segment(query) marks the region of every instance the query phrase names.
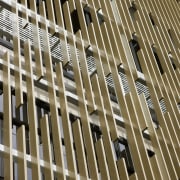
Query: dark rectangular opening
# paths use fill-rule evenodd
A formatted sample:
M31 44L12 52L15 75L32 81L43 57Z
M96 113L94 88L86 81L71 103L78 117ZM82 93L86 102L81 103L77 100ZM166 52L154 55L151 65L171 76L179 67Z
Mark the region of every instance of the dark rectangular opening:
M149 14L150 20L153 26L155 26L155 22L151 13Z
M92 19L89 9L89 7L86 6L84 9L84 14L87 27L92 21Z
M100 127L94 124L90 124L92 133L93 141L94 142L95 142L99 139L101 138L102 133Z
M140 49L139 43L135 40L133 39L134 40L130 40L129 45L130 43L130 47L133 57L137 70L137 71L142 72L142 70L139 60L137 53Z
M71 13L71 17L73 28L74 33L75 33L80 29L80 25L78 15L77 10L75 10Z
M102 12L101 11L103 10L99 9L97 12L97 15L100 26L104 21L104 18Z
M160 72L162 75L164 72L164 71L160 62L160 60L156 51L154 47L153 49L153 53L157 64Z
M114 146L117 158L118 159L124 158L125 160L126 165L129 176L130 175L134 173L134 167L130 151L127 140L123 138L119 138L115 141L114 142Z

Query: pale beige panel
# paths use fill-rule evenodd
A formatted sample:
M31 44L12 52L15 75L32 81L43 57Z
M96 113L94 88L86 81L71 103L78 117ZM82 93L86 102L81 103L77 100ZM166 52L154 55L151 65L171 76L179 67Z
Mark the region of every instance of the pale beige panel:
M38 25L37 14L35 14L35 18L31 18L32 28L32 32L33 40L34 44L33 44L35 56L36 66L36 70L37 80L39 80L44 76L43 67L42 57L41 52L40 37ZM30 3L30 9L36 12L37 10L35 0L31 0Z
M116 51L115 51L119 46L119 42L121 41L120 38L120 33L122 33L118 28L118 22L113 17L113 12L114 10L110 8L111 4L109 0L107 5L106 1L103 1L105 6L106 6L106 11L109 17L109 19L107 22L110 22L111 25L112 26L108 28L108 32L109 36L110 37L114 36L115 37L114 42L115 40L115 44L113 43L112 42L111 38L110 38L112 46L113 52L115 57L117 56L118 59L121 60L121 55L119 55L120 50L118 50L118 56L116 55ZM126 3L124 5L124 11L126 12L126 16L128 23L129 31L131 34L135 32L134 26L131 19L130 18L127 5L128 2L126 1L122 1L122 3ZM116 1L114 2L115 6L117 6ZM111 19L112 19L116 22L113 23ZM114 33L112 34L111 35L111 30ZM121 18L119 15L119 19ZM121 26L120 24L119 26ZM121 61L120 62L121 64Z
M11 105L11 91L10 72L10 58L8 52L6 52L3 56L4 62L5 60L6 65L3 65L3 99L4 97L3 105L3 109L4 113L3 118L3 144L9 148L10 150L4 157L4 179L7 180L13 180L13 163L12 150L11 152L12 146L12 124Z
M165 137L163 133L163 129L159 128L157 132L157 133L159 140L163 153L163 156L166 158L164 158L166 163L169 175L170 178L174 179L178 179L178 176L175 168L174 166L174 162L173 162L171 157L170 154L171 153L173 152L170 152L168 147L167 146L167 142L166 144L167 138L166 141L164 141ZM180 168L178 164L178 167L175 167L178 169Z
M122 158L117 161L117 165L120 177L120 179L125 180L129 180L128 173L126 167L125 160L126 159Z
M44 1L46 2L46 9L48 13L48 18L51 22L52 21L53 24L55 24L55 17L53 9L54 9L53 6L53 0Z
M162 94L162 90L160 86L162 83L162 77L160 71L156 62L156 60L152 51L152 45L147 42L143 42L145 41L141 38L138 38L138 42L140 46L143 50L145 53L145 55L147 59L151 59L151 61L147 61L149 69L151 69L150 73L151 72L152 74L151 75L153 79L153 84L155 85L157 94L159 95L157 96L161 98L163 96ZM141 23L137 22L138 32L141 36L148 36L143 31L143 27ZM144 71L144 75L145 74L148 72L142 67L143 73ZM143 62L142 63L143 59L142 58L140 62L141 66L142 66Z
M105 23L107 25L108 33L111 38L110 41L111 41L111 45L113 49L114 58L116 58L117 65L118 65L122 62L119 61L121 60L118 47L118 41L120 38L119 33L120 33L118 29L117 24L115 22L113 23L112 24L110 20L109 22L110 16L113 17L112 13L110 6L111 8L111 5L109 1L108 2L107 1L108 5L107 7L106 4L103 0L101 3L102 5L102 9L105 22L101 24L101 32L104 37L103 39L107 53L108 53L108 55L113 55L110 53L110 49L107 45L106 40L104 35L105 31L104 33L104 27ZM111 60L111 56L109 57ZM109 9L107 8L108 6L109 8ZM113 20L115 20L114 18Z
M26 10L26 12L22 14L22 16L26 21L26 23L22 26L25 27L26 27L28 21L28 17L27 12ZM25 7L27 11L27 4L27 0L21 0L21 4L25 6Z
M97 0L95 1L94 2L94 6L96 10L99 10L101 8L101 4L100 1L102 0Z
M119 28L121 27L118 27L120 32L122 32L118 35L120 35L120 38L118 42L118 45L121 57L121 61L123 64L124 69L126 70L127 62L128 59L128 66L130 67L133 74L134 79L137 79L138 77L137 72L133 58L131 52L129 44L130 39L132 39L132 33L131 36L128 36L128 32L129 33L126 29L126 23L123 17L124 17L125 16L123 8L119 1L115 2L117 3L118 11L120 17L122 17L121 20L122 18L122 29Z
M26 180L28 179L27 174L27 168L26 153L26 146L25 142L26 144L25 130L25 126L23 125L17 129L17 149L21 154L22 152L22 156L17 160L18 166L18 179L21 180Z
M162 22L159 18L159 16L158 16L156 11L154 11L154 3L152 6L149 4L153 3L149 1L145 1L148 7L151 6L152 11L148 12L152 14L151 15L155 23L155 26L152 27L154 28L153 32L151 29L152 34L154 38L154 41L158 41L158 39L154 37L154 30L155 30L156 31L159 26L163 26L164 27L160 28L160 32L161 31L164 29L162 28L166 29L166 25L165 27L164 23L159 23ZM167 49L171 50L170 49L172 48L171 43L166 43ZM143 2L139 3L138 2L139 6L141 6L143 8L142 10L143 12L143 9L147 8L146 7L145 5L143 6ZM167 39L168 35L167 31L166 30L164 33L165 34L164 38L168 40L170 39Z
M166 95L164 96L167 103L166 102L167 111L169 111L170 115L173 120L173 122L171 122L172 126L173 127L175 131L170 132L174 135L177 135L179 131L180 126L179 117L179 111L177 105L177 104L179 101L179 97L177 97L177 101L175 98L173 94L173 91L169 87L171 86L170 82L167 77L167 76L165 72L163 75L164 84L164 88L166 91L164 94ZM177 140L178 141L174 140L174 144L176 142L178 142L178 144L180 144L180 140L177 139Z
M106 153L105 153L102 139L99 139L95 144L96 151L97 155L97 160L98 162L101 175L101 179L105 180L110 179L108 168L106 160Z
M76 2L71 0L69 1L68 1L70 13L72 13L76 8L75 3Z
M90 80L90 76L88 71L88 67L85 51L83 40L81 35L81 31L80 30L78 34L79 36L80 41L81 39L81 43L78 43L77 47L79 50L79 60L81 68L82 78L83 83L85 90L85 96L87 101L88 111L90 115L94 110L95 112L95 105L93 95L92 88Z
M54 179L53 171L52 166L52 156L50 140L49 125L48 118L46 114L40 121L41 125L41 134L43 149L43 159L48 165L48 167L45 167L44 170L45 179L50 180Z
M126 3L121 1L116 1L115 4L116 4L118 9L119 17L121 20L123 28L125 31L127 35L128 40L130 40L132 37L132 33L136 32L135 31L135 30L132 25L133 22L132 21L130 18L130 14L128 13L126 7L127 9ZM129 25L128 23L129 21ZM129 14L126 14L127 13ZM131 29L128 29L129 28Z
M116 1L117 5L120 8L119 11L123 10L122 11L121 15L124 15L121 18L122 22L123 20L123 25L126 31L126 34L129 41L130 39L132 36L132 35L135 31L134 22L132 20L129 10L130 6L129 8L128 3L127 1Z
M179 144L178 144L175 142L178 137L178 133L177 135L176 133L174 138L174 134L173 132L174 130L171 123L172 121L172 119L169 113L165 113L164 116L167 123L168 128L171 134L171 139L168 143L167 146L168 144L168 148L171 153L170 154L172 158L176 171L179 177L180 177L180 173L178 169L179 169L180 163L180 151Z
M69 6L69 2L67 0L63 5L64 19L65 24L67 31L71 31L69 32L73 33L73 29L71 21L71 14Z
M169 177L169 174L167 168L167 164L166 166L165 161L163 155L162 149L159 143L158 138L158 137L153 126L152 121L150 117L150 115L146 117L147 119L148 127L152 143L152 144L154 148L154 150L157 154L158 162L162 172L162 176ZM160 121L160 125L163 125L164 124L163 121L164 120L157 104L157 102L156 102L154 107L155 107L158 119ZM150 91L151 95L154 96L156 95L155 91L154 87L150 87L150 89L153 89L154 89L152 93L151 90ZM156 97L151 98L155 101L157 100ZM143 110L147 108L147 106L144 106ZM146 113L149 114L148 110L146 110ZM149 71L147 68L147 72ZM143 52L141 51L140 51L141 53Z
M143 115L141 109L141 108L138 102L139 102L136 89L135 86L135 84L133 78L134 78L132 74L133 72L130 68L130 71L127 71L126 75L127 75L128 82L131 90L132 90L133 97L135 102L137 102L136 108L139 114L139 115L143 117ZM113 62L113 58L111 61L112 75L114 82L117 81L117 76L119 76L117 72L116 64ZM112 55L113 57L113 49L110 44L111 44L109 39L111 38L109 36L108 38L108 33L106 32L108 32L106 28L106 26L102 26L105 28L107 37L105 35L104 39L105 39L107 43L106 44L110 43L109 44L110 48L110 52ZM146 128L147 126L145 121L142 117L139 121L141 129L142 130ZM129 68L128 65L130 64L128 60L127 62L127 68Z
M49 30L52 35L55 33L55 16L54 12L55 14L53 4L53 0L49 0L45 1L46 3L46 9L48 14L48 18L51 22L51 26L50 26Z
M138 180L139 179L136 173L132 174L129 178L129 180Z
M59 99L61 110L60 109L61 113L62 121L64 137L64 141L66 150L67 163L68 169L69 171L75 173L75 177L76 176L76 172L77 170L76 165L76 161L74 152L72 135L71 128L71 123L69 117L67 100L65 92L66 92L65 87L65 82L63 74L63 68L61 63L58 63L56 66L56 75L57 83L59 91Z
M156 154L154 155L150 158L150 163L151 163L154 175L155 176L157 180L160 179L158 180L162 179L161 172L159 170L159 165L157 161L158 161L157 156Z
M54 0L54 9L56 14L56 18L57 24L61 29L55 33L60 40L62 53L63 58L62 56L63 65L66 66L69 61L69 58L67 48L67 39L65 33L65 24L64 24L66 20L66 18L64 22L62 8L61 3L60 1ZM65 11L66 13L66 10Z
M79 21L81 29L83 41L84 40L85 42L86 40L89 45L89 37L87 29L87 25L86 25L84 13L83 8L82 2L79 0L76 1L76 6L78 14Z
M69 57L67 47L68 47L67 43L67 39L64 32L63 32L62 36L60 33L59 36L61 44L62 53L63 57L62 59L63 61L63 65L66 66L69 62Z
M153 103L154 101L154 106L157 112L158 118L158 120L162 122L162 124L161 124L164 128L164 130L166 130L165 123L165 121L163 117L162 116L161 110L159 108L158 103L159 105L157 97L153 97L156 96L155 93L155 88L153 84L153 82L150 75L148 76L147 77L145 73L146 82L147 81L151 80L149 81L152 83L148 83L148 86L152 87L150 89L150 91L151 95L154 100ZM146 64L144 59L146 58L142 56L142 51L140 51L138 52L140 60L145 66L144 68L146 69L146 73L149 74L149 66ZM177 131L178 133L178 127L175 127ZM164 84L164 87L166 90L165 86ZM176 120L175 122L177 122ZM167 86L167 83L166 84Z
M179 14L178 4L176 3L179 3L175 0L173 1L169 0L168 2L167 0L167 6L170 6L172 10L173 8L174 12L174 13L176 17L176 21L177 19L178 20L178 12ZM178 21L177 21L177 22L178 22Z
M179 46L179 42L178 39L180 38L178 38L176 33L174 33L175 29L174 31L173 27L169 26L165 23L169 22L170 24L170 21L167 21L165 17L163 15L162 11L160 11L160 7L158 7L156 3L158 2L155 1L149 1L149 3L152 8L154 12L155 15L156 13L156 17L157 17L159 18L161 23L159 24L164 27L160 29L163 31L170 28L171 27L173 30L173 37L175 41L177 47Z
M64 31L64 25L63 14L62 10L61 1L53 0L54 2L54 8L56 19L56 24L61 27L62 27L62 31Z
M155 58L152 51L152 47L147 43L143 43L145 42L140 38L138 38L138 42L141 48L137 53L142 69L143 70L146 82L148 83L148 79L151 78L153 83L153 86L155 86L155 89L157 94L159 98L163 97L163 95L162 90L160 86L162 83L162 77L159 71L158 66L156 62ZM142 48L146 61L144 61L144 59L140 57L139 58L139 54ZM148 71L147 70L144 66L144 63L148 64L147 65ZM138 31L141 31L141 27L138 26ZM147 73L150 73L149 76L146 77ZM151 62L150 60L151 58Z
M20 42L19 35L20 37L19 30L18 11L17 7L11 9L14 14L12 17L13 23L14 21L13 25L12 30L13 28L13 42L14 58L14 64L18 69L18 71L15 71L15 87L16 99L17 99L16 103L16 107L18 107L22 105L23 103L22 85L22 81L21 66L22 66L21 64L20 47Z
M27 102L28 110L27 108L28 113L29 123L30 144L30 152L31 156L38 160L32 162L31 166L32 170L32 178L34 179L40 180L40 171L39 152L38 137L37 126L37 122L35 102L34 89L33 73L32 66L32 61L30 45L30 41L28 39L24 44L24 53L26 61L26 65L25 63L27 74L28 72L28 76L26 76L26 85L28 90L27 95Z
M81 179L88 179L88 172L86 158L85 152L83 139L82 134L81 128L80 121L78 118L73 124L72 122L73 133L74 137L74 141L76 149L76 153L78 165L79 173Z
M94 6L94 2L92 0L88 0L89 4L93 5L90 7L90 11L94 27L96 41L97 43L96 48L98 47L100 55L101 55L101 58L103 62L104 74L107 75L110 73L110 65L108 59L108 55L105 48L105 42L103 41L103 37L101 31L99 22L97 14L97 12ZM88 28L89 30L89 27L93 24L90 24Z
M112 140L116 140L118 136L117 131L116 123L114 117L113 118L113 113L112 106L110 102L109 91L108 93L107 85L105 80L105 76L103 70L103 68L100 55L99 50L95 48L97 46L97 42L95 37L95 33L93 24L91 24L88 29L89 31L90 38L94 54L93 54L95 59L98 75L100 87L102 90L101 94L102 93L104 104L106 105L105 110L106 108L106 115L108 120L108 124L111 132L111 136Z
M87 154L87 160L89 169L90 177L94 179L98 179L98 173L96 160L95 156L95 152L93 146L92 136L91 134L90 123L88 119L88 114L87 107L85 103L85 96L83 88L82 79L80 69L79 62L76 51L77 51L75 43L75 41L70 39L69 41L71 54L72 56L72 62L74 74L74 76L76 84L76 88L77 94L79 98L78 102L80 114L82 116L80 116L82 124L82 128L85 142L86 146Z
M124 37L125 27L121 25L124 25L122 24L118 25L118 30L116 31L115 25L116 24L112 23L112 26L115 32L114 31L116 38L116 40L118 44L118 46L117 46L120 53L120 64L121 64L123 59L126 59L126 55L123 49L122 43L118 43L121 42L122 37ZM117 10L117 14L118 18L122 20L122 14L123 10L122 12L120 8L117 4L115 0L114 3L114 4ZM135 69L135 67L133 63L132 65L132 69ZM128 56L130 53L131 52L128 52ZM131 57L127 57L130 58L131 60Z
M138 176L141 177L153 179L155 179L155 177L153 175L152 168L150 164L146 149L145 145L143 141L142 132L140 129L140 126L138 126L138 117L137 113L139 113L135 107L137 104L133 102L133 98L131 93L129 93L125 95L125 98L127 102L127 105L129 113L129 122L131 127L128 126L127 129L127 138L129 143L129 147L131 151L134 165Z
M56 96L54 80L52 65L52 60L50 54L50 48L48 36L48 32L47 25L42 25L43 33L43 42L46 46L44 48L44 58L46 69L46 76L48 83L48 94L50 107L51 117L51 123L53 131L52 135L53 137L53 141L55 154L55 158L57 169L57 178L60 179L65 179L64 166L63 155L63 151L61 142L60 127L58 116L58 111L57 107ZM45 16L45 9L44 2L41 2L40 5L40 13L44 18Z
M178 32L180 28L180 24L176 22L178 22L178 20L176 18L176 14L174 12L176 11L172 11L171 5L169 5L167 4L168 0L166 1L160 0L162 1L157 2L160 4L158 4L161 9L161 13L164 13L164 15L169 23L170 23L170 26L173 27L176 32ZM178 33L177 34L178 36Z
M148 41L150 45L154 44L155 39L153 35L154 35L154 31L150 31L149 27L148 26L146 17L147 18L151 19L149 17L145 15L147 13L145 12L144 11L144 10L141 4L137 4L139 5L136 4L137 12L136 11L135 17L136 17L138 21L141 25L143 29L142 28L143 38L144 41Z
M166 134L166 139L164 136L162 130L161 132L161 128L159 129L157 129L157 134L160 144L163 154L165 158L164 157L170 176L171 178L172 176L175 180L177 177L177 171L175 172L177 166L174 168L175 165L177 165L178 161L176 160L172 162L171 154L170 155L170 149L173 150L171 153L174 154L174 149L172 143L172 141L170 141L168 135ZM152 126L152 124L148 122L150 121L152 122L145 100L144 95L140 95L141 102L144 107L144 109L143 110L146 115L148 124L149 124L149 128L148 129L150 134L150 138L153 137L154 139L153 133L154 135L154 131L155 132L153 127ZM157 166L156 164L156 160L155 159L151 161L153 170L154 170L154 165ZM154 149L155 151L155 156L157 155L156 153L156 149ZM154 145L155 145L155 142L151 144ZM169 147L167 146L169 143ZM152 132L152 127L153 129L153 131ZM165 143L165 138L166 140L166 142ZM156 147L154 146L153 146L154 148ZM154 141L153 139L152 141ZM167 142L167 145L166 143Z
M169 60L168 53L169 53L166 48L163 42L164 42L163 38L162 38L160 33L158 32L160 31L156 31L156 35L157 35L158 42L157 47L155 44L156 49L159 59L164 71L165 71L168 77L168 79L172 81L171 85L174 91L176 91L177 96L179 96L180 95L178 89L180 89L180 83L178 78L175 73L173 68ZM172 68L169 68L170 67Z
M92 83L95 97L95 101L97 106L97 110L99 118L101 128L102 132L104 148L105 154L107 155L106 157L108 165L109 173L111 179L119 179L119 177L116 164L115 163L115 155L112 148L110 134L108 124L109 119L106 117L105 110L105 104L102 98L102 95L100 90L100 86L98 81L98 77L97 74L94 74L92 78Z

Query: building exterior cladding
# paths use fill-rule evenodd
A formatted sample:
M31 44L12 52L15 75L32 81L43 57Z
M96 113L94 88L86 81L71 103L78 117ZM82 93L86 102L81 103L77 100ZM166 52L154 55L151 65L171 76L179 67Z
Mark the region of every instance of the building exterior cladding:
M11 180L45 180L79 179L124 180L128 179L153 180L180 180L180 141L179 137L180 123L180 34L180 0L62 0L0 0L0 153L0 179Z

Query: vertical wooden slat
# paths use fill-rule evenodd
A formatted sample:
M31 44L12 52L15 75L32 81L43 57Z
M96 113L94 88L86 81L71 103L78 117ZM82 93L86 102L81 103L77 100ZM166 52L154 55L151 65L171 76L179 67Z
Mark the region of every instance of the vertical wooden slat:
M114 155L112 147L111 142L112 144L110 137L108 124L108 120L104 112L105 112L105 108L103 104L105 104L104 103L101 97L102 97L101 93L100 92L100 87L98 83L98 78L96 74L94 74L92 78L92 82L94 90L96 105L97 103L97 112L98 110L100 124L102 128L102 132L104 147L105 147L104 151L107 156L106 155L108 166L109 174L111 179L119 179L117 168L115 162L115 153ZM107 177L107 174L106 175Z
M44 76L43 67L43 61L41 52L40 35L38 23L37 14L35 14L35 18L31 18L32 26L31 24L32 28L32 33L33 45L35 54L36 70L37 80L39 80ZM31 0L30 2L29 0L30 5L30 9L35 12L37 12L37 9L35 0Z
M66 149L67 163L69 171L75 174L75 178L76 176L76 170L77 172L75 156L73 146L73 140L72 135L71 128L68 128L72 125L71 124L69 117L68 108L67 100L65 92L65 83L63 74L63 70L62 63L58 63L56 66L56 75L59 92L59 99L61 110L62 121L64 137L64 141Z
M73 132L75 145L76 149L77 160L78 164L79 174L82 180L83 179L88 179L89 176L88 173L86 158L85 152L83 139L82 134L80 123L80 120L78 119L73 123L72 124Z
M17 6L12 9L12 11L14 14L12 17L13 23L14 21L13 25L12 30L13 28L13 42L14 60L14 64L18 69L18 71L15 71L15 83L16 81L15 88L15 92L17 101L16 102L16 107L18 107L22 105L23 103L22 86L22 77L21 68L22 68L20 52L20 41L19 36L20 38L19 27L18 10Z
M26 69L27 73L26 80L26 85L28 90L27 95L28 116L29 121L29 125L30 143L30 152L31 156L35 158L37 160L33 161L32 162L31 166L32 168L32 178L35 179L39 180L41 179L40 174L40 169L39 152L39 148L37 130L37 121L35 103L34 88L34 84L32 66L32 61L30 45L30 41L28 40L27 40L24 45L24 51L26 62Z
M63 154L62 144L61 143L60 126L58 118L58 113L57 104L55 92L55 87L53 73L52 63L52 59L50 55L50 48L48 36L48 32L47 25L42 25L43 38L44 48L44 58L46 69L46 76L48 84L48 95L50 107L51 117L51 121L53 132L52 132L55 155L55 159L57 168L57 175L58 179L65 179L64 167ZM44 18L45 16L45 7L44 2L40 2L40 13Z
M4 99L3 104L4 110L3 108L4 113L3 124L3 144L9 148L9 153L8 151L4 158L4 179L7 180L13 180L13 165L12 146L12 124L11 119L12 121L11 110L11 90L10 71L10 60L8 52L6 52L3 58L5 62L5 65L3 65L3 95Z
M99 139L95 144L95 146L97 154L97 159L99 164L99 168L101 173L101 179L110 179L108 168L106 160L106 153L105 153L102 139Z
M18 162L18 179L21 180L26 180L28 179L27 174L27 168L26 153L26 143L25 130L25 126L22 126L18 128L17 131L17 150L23 155L18 159L17 164Z
M89 166L90 176L91 178L98 179L97 165L96 163L95 152L93 146L92 138L91 133L90 126L88 118L88 113L86 105L84 102L85 102L85 96L83 90L82 79L81 77L79 64L78 59L76 52L76 46L74 40L73 41L69 41L72 55L73 59L72 61L74 73L75 76L74 76L76 84L77 89L77 94L79 98L79 102L78 103L80 111L83 133L86 142L87 157L88 161L87 161Z
M125 161L123 157L122 159L121 159L117 161L117 165L120 177L120 179L128 180L129 179L127 171Z
M41 117L41 135L43 146L43 159L48 165L48 167L45 167L44 170L44 174L46 179L54 179L53 171L52 166L52 154L51 150L50 137L49 129L48 118L46 114L42 119Z

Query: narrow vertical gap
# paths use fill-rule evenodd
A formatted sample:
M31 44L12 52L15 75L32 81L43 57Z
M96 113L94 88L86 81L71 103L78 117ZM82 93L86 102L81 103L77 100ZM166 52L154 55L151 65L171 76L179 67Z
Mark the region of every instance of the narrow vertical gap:
M152 13L150 13L149 16L151 22L154 27L156 25L153 17Z
M130 47L133 57L137 70L138 71L142 73L143 73L139 60L137 53L140 49L140 47L138 41L134 39L132 39L132 41L131 39L129 43Z
M174 70L176 70L176 66L175 62L171 53L168 54L168 55L172 66Z
M135 3L132 3L131 7L129 8L129 12L132 20L134 23L135 19L135 13L137 10L136 5L135 7Z
M84 8L84 14L87 27L92 21L92 19L89 8L90 7L86 6Z
M134 167L130 151L128 143L128 141L124 138L121 137L119 138L118 139L114 141L114 147L117 159L117 160L123 158L125 159L126 166L129 176L133 174L135 170L134 171Z
M164 71L160 62L160 60L155 48L153 47L152 46L153 53L157 64L160 72L162 75L164 72Z
M80 29L80 24L78 16L78 14L77 10L75 10L71 13L71 17L74 34L75 33Z

